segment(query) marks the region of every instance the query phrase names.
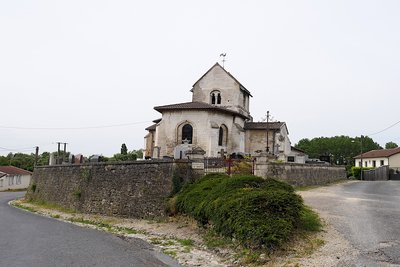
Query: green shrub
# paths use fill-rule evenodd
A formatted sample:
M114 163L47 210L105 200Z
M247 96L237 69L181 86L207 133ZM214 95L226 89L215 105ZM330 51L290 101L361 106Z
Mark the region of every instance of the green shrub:
M214 230L223 236L233 238L239 241L244 245L251 248L271 247L280 245L283 241L287 240L294 229L299 223L303 206L302 198L294 193L294 189L289 185L283 182L272 179L265 179L252 175L234 175L230 177L224 174L209 174L195 183L187 186L178 194L176 203L178 211L191 215L202 225L211 224Z
M356 179L360 179L361 175L361 167L359 167L353 166L351 169L353 175ZM376 168L370 167L363 167L362 170L369 170L374 169Z
M310 231L314 232L319 231L322 229L322 224L320 219L317 213L314 212L314 211L307 207L303 207L300 213L299 228L304 229L302 230Z
M251 174L252 172L252 162L247 161L243 160L238 160L240 161L233 161L231 168L231 173L234 174Z

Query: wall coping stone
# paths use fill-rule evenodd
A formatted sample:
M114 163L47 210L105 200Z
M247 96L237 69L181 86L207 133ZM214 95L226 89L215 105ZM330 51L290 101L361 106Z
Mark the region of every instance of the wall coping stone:
M53 165L37 166L34 168L50 168L67 167L65 168L72 167L93 166L99 166L120 165L127 165L154 164L164 164L183 163L187 163L191 161L187 160L181 160L177 161L169 160L141 160L139 161L128 161L108 162L94 162L90 163L74 164L61 164Z

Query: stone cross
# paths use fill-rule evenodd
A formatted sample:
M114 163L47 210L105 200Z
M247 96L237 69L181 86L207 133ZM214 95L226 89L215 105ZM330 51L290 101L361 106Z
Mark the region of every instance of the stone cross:
M217 153L220 154L221 158L225 158L225 154L228 152L224 151L223 147L220 151L220 152Z

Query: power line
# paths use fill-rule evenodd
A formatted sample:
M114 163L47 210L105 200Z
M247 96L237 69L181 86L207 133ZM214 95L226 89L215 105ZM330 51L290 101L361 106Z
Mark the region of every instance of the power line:
M10 148L0 147L0 150L9 151L21 151L30 150L36 147L32 146L32 147L20 148Z
M152 121L142 121L140 122L136 122L120 124L107 125L95 126L75 127L30 127L12 126L8 126L0 125L0 128L7 129L26 130L78 130L93 129L106 128L121 127L139 124L148 123Z
M53 143L48 143L44 144L33 146L17 148L11 148L1 147L0 145L0 152L8 151L11 152L23 152L30 151L34 149L38 146L48 146L52 144L55 144Z
M366 135L368 136L375 135L383 132L395 126L400 123L400 121L397 121L397 122L382 130L371 134Z

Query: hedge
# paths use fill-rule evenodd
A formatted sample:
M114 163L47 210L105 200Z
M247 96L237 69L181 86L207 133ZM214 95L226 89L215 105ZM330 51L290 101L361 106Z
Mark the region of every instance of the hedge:
M293 187L283 182L271 178L265 179L252 175L235 175L231 177L224 174L209 174L193 184L188 185L177 195L176 202L177 210L193 217L203 226L210 225L218 233L227 237L234 238L248 248L269 248L279 246L290 237L295 228L299 225L304 207L301 197L295 193Z

